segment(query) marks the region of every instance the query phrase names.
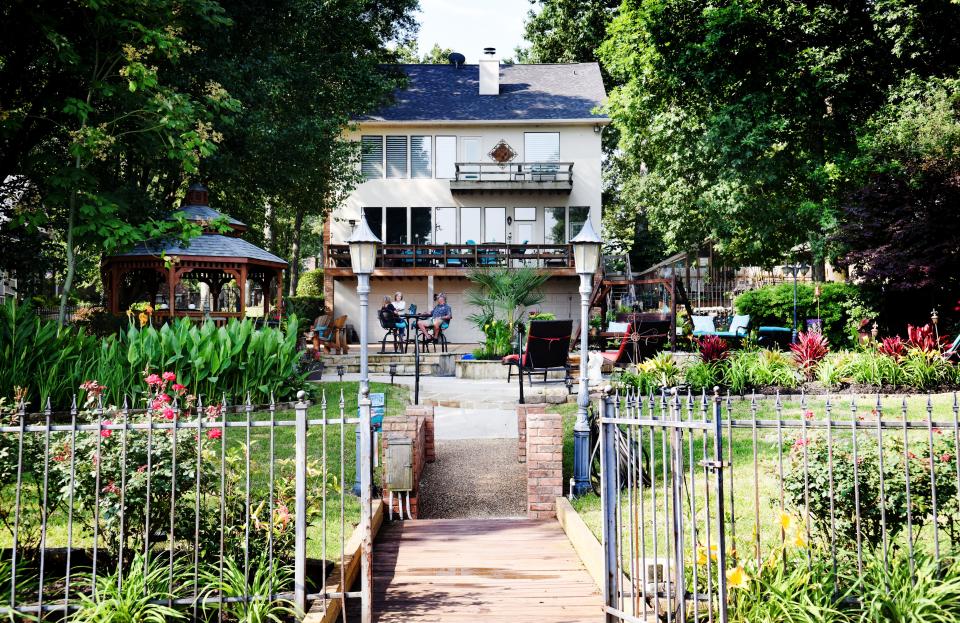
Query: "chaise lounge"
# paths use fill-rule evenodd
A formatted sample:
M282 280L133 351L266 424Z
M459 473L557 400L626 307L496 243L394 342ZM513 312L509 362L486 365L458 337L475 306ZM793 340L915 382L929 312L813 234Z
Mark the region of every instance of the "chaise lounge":
M529 331L522 355L516 353L502 358L502 364L508 366L508 382L510 382L513 367L517 366L521 384L523 380L523 371L527 372L529 383L533 383L532 376L534 372L543 372L544 382L547 382L548 372L552 370L562 370L569 376L568 355L573 324L573 320L535 320L530 322Z

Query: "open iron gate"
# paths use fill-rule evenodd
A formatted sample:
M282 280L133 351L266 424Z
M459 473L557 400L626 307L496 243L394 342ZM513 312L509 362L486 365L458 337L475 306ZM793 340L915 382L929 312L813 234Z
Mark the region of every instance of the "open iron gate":
M697 402L689 395L682 401L675 391L645 397L632 393L605 396L600 405L599 427L605 580L604 595L607 623L663 621L667 623L693 621L726 623L727 547L724 525L724 455L720 397L701 396Z

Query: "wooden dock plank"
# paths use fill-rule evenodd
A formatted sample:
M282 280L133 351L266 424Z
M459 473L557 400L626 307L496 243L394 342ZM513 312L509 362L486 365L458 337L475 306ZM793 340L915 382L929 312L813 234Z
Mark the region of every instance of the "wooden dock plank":
M603 620L601 595L557 522L520 519L483 519L479 520L423 520L394 523L383 527L374 548L374 619L383 623L415 621L432 621L444 623L508 621L512 623L574 623Z

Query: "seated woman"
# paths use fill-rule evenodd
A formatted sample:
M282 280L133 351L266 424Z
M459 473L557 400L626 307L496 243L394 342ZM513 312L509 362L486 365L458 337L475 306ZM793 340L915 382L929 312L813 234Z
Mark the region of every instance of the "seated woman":
M382 302L378 315L382 326L384 327L395 326L398 330L402 339L405 336L407 324L398 314L397 310L394 303L392 303L389 296L384 296Z
M392 304L394 308L398 313L402 314L406 310L407 304L403 297L402 291L395 292Z

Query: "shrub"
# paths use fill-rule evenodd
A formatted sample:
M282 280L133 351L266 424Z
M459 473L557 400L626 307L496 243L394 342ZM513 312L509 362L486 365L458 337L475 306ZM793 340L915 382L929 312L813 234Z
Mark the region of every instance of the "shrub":
M809 332L799 332L797 336L797 341L790 346L795 362L800 369L808 378L812 378L817 364L829 353L828 343L826 337L818 332L811 331Z
M883 447L883 483L885 496L881 505L880 486L880 449L874 436L858 433L856 463L853 457L852 439L834 437L829 447L824 433L807 431L806 439L800 434L793 438L789 453L789 464L782 481L789 501L795 508L805 509L808 499L812 529L828 544L833 535L851 547L856 541L857 526L855 519L859 512L861 536L865 546L879 547L882 543L884 521L890 543L906 526L907 519L906 490L906 470L910 476L913 529L917 530L932 517L931 450L929 442L918 440L904 451L903 440L897 437L886 438ZM932 454L939 516L941 521L956 520L956 451L947 435L936 434ZM830 471L831 457L833 473L833 516L831 510ZM859 509L856 502L855 492L859 492ZM806 449L806 467L803 461Z
M864 351L854 354L850 367L850 374L853 382L877 386L886 385L903 385L905 378L904 371L895 357L880 352Z
M177 429L175 437L171 429L158 430L149 436L141 431L104 430L78 432L72 442L70 433L60 433L52 438L50 470L63 484L58 489L61 501L68 502L71 495L81 512L79 518L88 522L92 529L95 521L99 524L99 531L111 552L118 552L121 541L128 551L143 549L148 519L151 533L161 532L167 538L170 528L171 505L175 516L173 539L193 542L195 514L194 507L199 479L199 495L203 496L219 487L219 462L212 457L219 453L222 428L209 428L200 436L195 428ZM208 406L202 414L193 411L193 400L171 372L162 375L152 374L147 377L146 412L131 415L113 407L103 410L102 421L105 425L152 421L158 423L203 421L213 423L221 417L220 406ZM218 543L219 521L218 513L200 513L200 546ZM98 422L96 411L85 410L78 417L79 422ZM181 402L175 410L172 403L175 397ZM70 473L75 468L75 477L71 483ZM174 456L176 463L175 475L173 469Z
M899 336L883 338L878 347L879 352L883 354L899 360L901 358L906 355L907 349L907 343Z
M816 367L816 380L822 384L829 387L836 387L848 383L852 381L852 370L856 357L855 353L848 351L843 351L836 353L831 353L824 357Z
M290 592L293 587L293 571L287 566L274 561L272 569L267 555L262 554L253 565L252 577L248 579L242 567L231 557L224 558L222 574L219 565L210 565L200 573L205 586L202 598L215 599L221 596L226 599L235 598L223 605L223 613L227 615L228 620L246 623L262 623L283 621L294 618L297 613L293 603L285 598L273 597L279 593ZM204 606L204 612L212 613L220 606L211 602ZM257 596L249 600L244 597Z
M819 311L819 316L823 321L823 332L828 338L830 343L836 346L853 345L851 335L863 318L872 318L876 314L866 303L860 289L855 285L844 283L822 283ZM735 307L740 314L750 314L752 326L774 325L791 326L793 315L793 283L786 283L778 285L765 287L743 293L735 301ZM814 296L814 287L809 284L797 284L797 307L798 321L802 327L807 319L816 318L818 309Z
M633 370L623 368L615 371L611 376L611 384L615 387L622 391L630 388L642 395L647 395L659 389L653 374L639 369Z
M864 623L941 623L960 620L960 561L939 561L922 552L915 552L911 561L911 551L901 548L894 551L889 561L876 552L866 558L863 575L856 589L860 600L862 610L860 620Z
M504 320L491 320L481 328L485 337L480 348L474 351L475 356L479 359L498 359L510 353L512 349L511 339L513 334L511 328Z
M323 296L298 296L294 297L287 297L284 301L287 317L294 315L302 320L309 323L323 313L325 302Z
M900 362L905 382L912 387L923 390L938 386L951 379L951 364L937 351L926 351L918 349L910 349L907 355Z
M725 360L729 354L729 344L722 337L714 335L710 335L692 339L700 356L702 362L709 364Z
M661 351L654 356L639 364L638 371L645 374L649 375L656 387L671 387L677 385L683 378L682 371L672 354L667 351Z
M703 390L710 391L722 381L724 372L720 363L708 363L704 361L699 361L688 367L685 373L686 382L690 385L692 389L698 391Z
M296 290L296 297L318 297L322 298L324 295L324 273L323 269L314 269L302 273L299 277Z

